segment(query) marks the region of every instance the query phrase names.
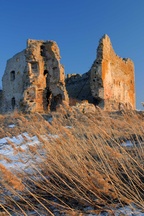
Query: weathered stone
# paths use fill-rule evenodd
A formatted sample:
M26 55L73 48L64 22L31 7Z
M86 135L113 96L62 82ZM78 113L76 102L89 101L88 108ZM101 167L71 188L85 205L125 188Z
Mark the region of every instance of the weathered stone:
M3 99L3 92L4 91L0 90L0 113L2 113L2 107L3 103L2 105Z
M0 111L6 112L14 110L16 108L19 110L31 112L46 112L50 110L56 110L57 105L65 101L68 103L69 97L72 102L87 100L88 102L105 109L106 110L119 110L124 108L131 109L135 109L135 92L134 67L133 62L129 59L118 57L113 50L110 39L107 35L104 35L100 41L97 50L97 57L90 70L82 75L78 74L68 74L65 80L64 68L60 63L60 51L55 41L27 40L27 48L14 56L14 57L7 61L5 72L2 80L3 86L3 90L0 94ZM89 104L81 105L82 109L87 106L89 110Z
M82 75L78 74L71 74L73 75L68 74L66 80L66 88L68 92L70 98L77 99L78 101L83 100L87 100L92 103L93 101L93 100L90 87L90 74L89 72Z
M96 108L93 104L87 103L89 102L85 100L80 103L76 103L76 104L75 108L82 112L83 113L95 113L96 112Z
M81 75L76 74L71 76L69 74L66 80L66 87L70 98L75 98L79 100L87 100L92 103L106 110L119 110L124 108L131 109L135 109L135 88L134 67L133 62L129 59L123 58L123 59L116 55L112 47L110 39L107 35L104 35L100 41L97 51L97 57L88 73Z
M135 84L134 75L134 67L133 62L129 59L127 59L123 58L123 59L116 55L112 47L110 39L107 35L104 35L104 36L100 41L97 51L97 57L93 64L91 69L90 72L90 82L91 92L94 99L98 104L100 106L107 110L116 110L120 109L124 107L130 109L135 109L135 87L134 82Z
M61 103L64 100L68 101L68 97L67 92L65 88L65 82L64 67L60 63L60 54L59 49L55 41L27 40L27 48L23 51L19 53L9 60L8 60L5 72L2 80L3 86L3 94L4 98L3 105L4 103L3 110L6 111L11 111L16 108L24 111L35 112L45 112L49 110L55 110L57 104Z

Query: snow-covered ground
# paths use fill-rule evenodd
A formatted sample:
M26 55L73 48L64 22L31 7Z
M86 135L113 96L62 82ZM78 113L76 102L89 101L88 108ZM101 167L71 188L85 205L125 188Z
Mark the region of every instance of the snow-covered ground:
M18 135L19 136L8 137L4 137L0 139L0 164L4 165L6 168L12 170L10 169L21 171L19 170L30 171L31 171L32 174L32 164L37 163L35 162L40 162L42 161L42 157L37 157L37 154L36 157L34 153L33 156L30 152L31 147L36 147L36 149L39 153L40 154L44 154L44 149L42 152L42 147L41 149L42 144L38 138L37 136L31 136L26 132L23 133ZM44 135L40 137L44 140L53 139L57 139L58 137L58 135L53 134L49 134L46 136ZM14 127L14 125L10 125L7 127Z

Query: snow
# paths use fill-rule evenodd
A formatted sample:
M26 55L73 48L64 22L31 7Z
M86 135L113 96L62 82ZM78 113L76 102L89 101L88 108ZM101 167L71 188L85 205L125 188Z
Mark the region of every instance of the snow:
M71 126L65 126L65 128L70 129L73 127Z
M128 216L144 216L144 211L143 213L140 208L139 210L134 204L130 204L132 205L121 207L116 209L112 209L113 212L115 216L125 215ZM109 216L109 213L106 211L102 211L102 212L98 214L92 213L87 214L85 215L92 216ZM94 208L90 206L85 208L84 207L85 212L89 211L94 210Z
M15 124L11 124L7 126L10 128L14 128L15 126Z
M128 206L122 207L115 211L115 216L119 216L120 214L123 215L121 214L128 216L135 216L133 215L138 216L144 216L144 212L143 212L139 209L135 208L137 207L133 205L134 206Z
M50 123L54 120L53 119L51 116L48 120L49 124Z
M105 210L98 214L94 213L89 213L87 212L94 211L94 208L90 206L86 207L83 209L85 213L82 215L91 216L107 216L111 215L118 216L144 216L144 211L143 213L140 209L136 208L136 206L129 205L129 206L122 207L117 209L112 209L113 214L111 214L107 211ZM54 207L53 209L54 213L55 216L67 216L67 214L61 212L60 213L58 209ZM29 211L25 213L27 213L27 215L35 215L36 212L34 211ZM43 215L42 213L41 215Z
M129 140L127 140L127 141L122 143L121 146L126 147L133 147L133 143Z
M7 143L7 141L6 136L5 138L1 138L0 141L0 145Z
M17 171L25 170L23 171L28 172L30 171L32 174L32 165L38 162L42 162L42 157L39 157L35 154L32 156L29 149L31 146L36 147L40 147L42 144L39 140L37 136L31 136L26 132L22 133L17 136L9 137L5 137L0 139L0 163L6 167L8 169L19 170ZM44 136L40 136L46 141L50 139L55 139L59 138L59 136L55 134L48 134L47 136L43 135ZM44 149L42 153L42 148L36 148L36 151L40 151L38 153L41 155L45 154L44 153Z

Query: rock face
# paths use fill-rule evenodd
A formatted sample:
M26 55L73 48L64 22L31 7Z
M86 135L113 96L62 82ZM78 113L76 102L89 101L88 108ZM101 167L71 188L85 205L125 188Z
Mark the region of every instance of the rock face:
M57 44L53 41L27 40L27 48L23 51L17 54L7 62L6 69L2 80L3 86L3 112L14 110L16 108L23 111L30 112L46 112L51 109L51 110L55 110L57 104L61 103L64 100L68 101L68 97L67 92L65 86L65 80L64 69L60 62L60 53Z
M70 98L75 98L79 100L88 100L89 102L94 104L109 111L114 110L119 110L123 108L131 109L135 109L135 86L134 71L134 67L133 62L129 59L121 58L116 55L112 47L110 39L107 35L104 35L100 41L97 50L97 57L92 66L90 70L86 73L82 75L76 75L72 76L68 75L66 82L66 87L68 91Z

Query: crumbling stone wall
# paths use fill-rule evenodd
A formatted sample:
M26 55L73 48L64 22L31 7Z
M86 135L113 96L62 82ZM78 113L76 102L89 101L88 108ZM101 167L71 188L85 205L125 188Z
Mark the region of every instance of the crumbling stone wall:
M78 100L85 100L107 110L118 110L124 107L131 109L135 109L135 102L134 67L133 62L129 59L121 58L116 55L111 44L110 38L105 34L100 41L97 50L97 57L90 70L82 75L76 74L68 75L65 81L64 67L60 63L60 51L55 41L27 40L27 48L7 61L6 69L2 80L3 88L0 100L1 103L0 108L3 112L11 111L16 109L28 112L46 112L50 110L55 110L57 105L63 101L69 102L69 97Z
M93 100L90 87L90 73L88 72L82 75L78 74L68 74L66 80L66 88L68 92L70 100L71 102L71 99L76 99L77 101L86 100L87 100L92 103L93 101Z
M28 112L46 112L51 109L51 110L55 110L57 104L61 103L63 100L68 101L68 97L67 92L65 86L65 82L64 67L60 63L60 53L57 44L53 41L31 40L27 40L27 48L10 59L7 63L6 69L2 80L3 86L4 98L4 102L5 106L3 108L4 111L10 111L16 108Z
M20 107L19 103L22 98L23 92L23 75L26 65L25 52L23 49L23 51L17 54L7 61L5 72L2 79L3 91L3 110L4 112L11 111L15 108L19 109Z
M118 110L124 107L128 108L129 109L135 109L135 86L134 69L134 65L132 61L130 59L122 58L116 55L111 44L110 38L106 35L104 35L100 41L99 44L97 51L97 57L93 64L91 69L90 72L90 80L91 92L94 98L98 102L99 106L103 107L107 110Z
M68 91L70 97L74 98L78 98L80 100L87 100L92 103L106 110L119 110L125 108L131 109L135 109L135 87L134 68L134 64L130 59L122 58L116 55L113 49L110 39L106 34L101 39L98 46L97 51L97 57L93 64L91 68L86 74L82 75L68 76L66 80L66 87ZM86 81L84 81L82 77L87 75Z
M3 100L3 92L0 88L0 113L2 113Z

